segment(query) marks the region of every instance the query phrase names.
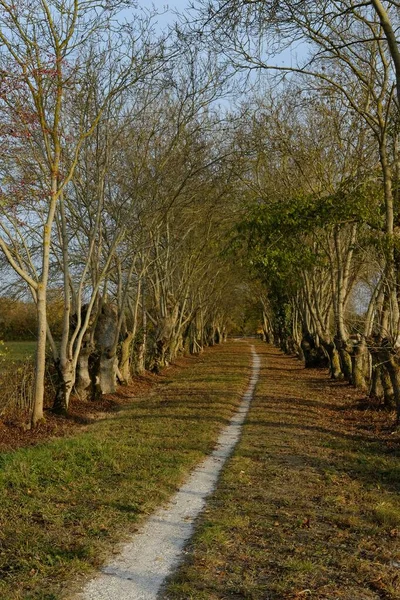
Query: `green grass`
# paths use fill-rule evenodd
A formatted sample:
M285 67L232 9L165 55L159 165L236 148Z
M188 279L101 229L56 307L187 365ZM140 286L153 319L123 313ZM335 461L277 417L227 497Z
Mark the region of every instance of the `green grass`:
M264 355L260 383L239 445L225 468L219 485L199 523L184 564L170 580L163 597L167 600L291 600L400 600L400 481L399 434L374 434L373 424L363 412L343 408L349 405L349 395L356 398L357 392L341 384L331 384L324 373L302 369L299 363L281 355L277 351L258 344L256 349Z
M128 408L120 411L114 417L90 425L79 435L52 441L42 445L0 455L0 598L6 600L56 600L64 597L63 591L72 582L99 566L116 541L135 529L139 520L149 514L177 489L186 475L213 447L219 431L237 407L249 376L249 353L243 344L232 343L209 351L197 359L188 359L179 370L173 369L160 379L161 383L150 395L137 400Z
M36 348L36 341L9 341L4 343L7 350L5 357L6 362L18 362L26 360L26 359L34 356Z

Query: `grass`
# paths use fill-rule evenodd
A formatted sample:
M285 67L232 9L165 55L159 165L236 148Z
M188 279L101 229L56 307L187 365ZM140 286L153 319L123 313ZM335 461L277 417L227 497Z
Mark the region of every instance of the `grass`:
M219 485L199 523L184 564L170 580L163 596L164 600L346 600L395 600L400 598L400 480L399 435L378 428L375 413L365 414L354 409L354 401L360 395L347 386L328 381L324 372L303 369L294 359L282 356L276 350L257 344L258 352L263 354L261 380L240 442L233 456L225 468Z
M238 406L249 375L249 353L243 343L231 343L219 348L213 348L197 359L185 359L179 369L173 367L160 379L160 383L150 395L137 399L127 408L106 419L87 426L84 432L73 437L54 440L42 445L0 455L0 598L7 600L56 600L63 597L70 584L100 565L115 543L137 527L138 522L166 500L179 486L187 474L213 447L219 431Z
M23 361L34 356L36 348L36 341L6 341L5 345L7 352L5 356L6 362L18 362Z

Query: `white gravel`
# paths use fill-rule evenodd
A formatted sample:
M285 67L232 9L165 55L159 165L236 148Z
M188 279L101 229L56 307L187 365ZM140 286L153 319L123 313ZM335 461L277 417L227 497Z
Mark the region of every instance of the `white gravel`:
M234 448L239 439L243 422L248 411L259 376L260 359L251 345L253 357L252 376L239 408L227 427L221 433L214 452L194 470L187 481L180 489L166 508L159 510L150 517L143 526L122 549L121 554L108 564L96 578L90 581L78 596L78 600L155 600L166 577L172 573L179 563L182 556L183 549L193 532L195 519L205 506L205 499L215 488L221 469Z

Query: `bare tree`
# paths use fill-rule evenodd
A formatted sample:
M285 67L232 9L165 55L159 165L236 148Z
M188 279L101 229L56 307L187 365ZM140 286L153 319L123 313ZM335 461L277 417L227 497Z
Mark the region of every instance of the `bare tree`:
M56 5L39 0L27 5L3 2L0 6L2 72L1 77L2 92L1 97L2 146L10 148L7 153L8 171L12 176L2 178L2 210L0 247L14 270L28 285L37 305L38 325L36 367L35 402L32 421L34 427L43 417L44 370L47 329L46 306L50 267L52 233L56 212L73 178L83 144L93 133L109 103L123 90L155 68L154 58L160 54L160 46L151 41L148 24L139 21L135 24L119 26L116 18L122 5L118 1L102 8L95 2L66 1ZM80 109L86 101L92 103L91 77L105 73L100 102L90 115ZM76 112L72 118L67 106L67 98L75 98ZM26 231L25 224L35 234L32 242L25 237ZM68 145L68 160L64 160L64 149Z

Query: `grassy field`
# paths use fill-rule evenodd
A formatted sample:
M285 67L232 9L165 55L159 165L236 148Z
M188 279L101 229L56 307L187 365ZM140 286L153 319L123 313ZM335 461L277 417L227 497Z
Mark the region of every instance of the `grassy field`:
M359 393L347 386L326 380L326 372L303 369L298 361L280 355L278 351L258 345L258 351L264 353L261 380L240 444L224 471L220 484L200 522L185 563L170 581L163 598L170 600L397 600L400 596L400 486L399 433L393 433L384 427L385 417L372 411L361 411L354 406Z
M129 407L118 412L112 417L86 425L81 434L51 441L41 445L0 454L0 598L6 600L53 600L64 598L69 584L99 566L118 540L135 530L138 522L175 492L191 468L210 452L221 429L238 406L250 373L250 354L245 342L232 342L205 352L201 357L184 359L180 367L168 369L150 395L135 399Z
M36 347L36 341L9 341L4 343L7 350L5 357L7 361L14 362L18 362L23 361L28 358L34 356Z

